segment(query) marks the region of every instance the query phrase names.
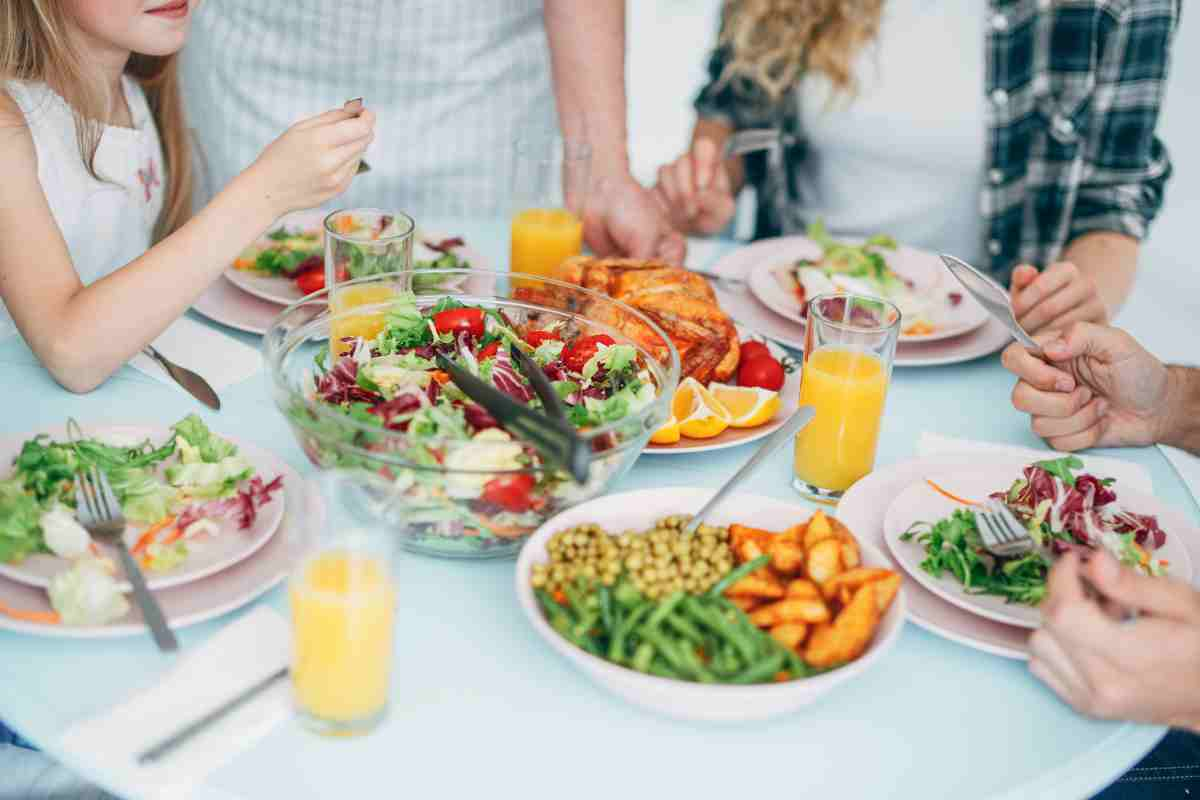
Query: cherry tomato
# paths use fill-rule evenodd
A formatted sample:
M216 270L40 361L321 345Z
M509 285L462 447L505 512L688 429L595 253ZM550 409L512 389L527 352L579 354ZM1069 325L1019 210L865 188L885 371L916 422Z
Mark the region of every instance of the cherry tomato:
M771 356L754 358L741 362L738 369L738 385L744 387L760 387L774 391L780 390L785 382L785 371L781 363Z
M599 334L590 336L585 336L575 339L564 348L561 358L568 368L576 372L582 371L583 368L599 349L601 345L611 346L617 344L613 338L605 334Z
M488 481L484 486L482 498L509 511L521 513L529 510L533 505L531 494L536 480L529 474L519 474L505 475Z
M485 331L483 310L478 308L460 308L443 311L434 316L434 321L437 331L441 333L457 333L464 332L478 338L483 336Z
M325 288L325 276L323 268L307 270L298 274L295 280L296 285L303 294L307 295Z
M772 357L770 352L765 343L755 340L748 340L740 343L740 361L746 361L755 359L761 357Z
M529 345L535 348L539 346L546 341L559 341L560 337L557 332L533 329L527 332L523 338Z
M495 356L499 350L500 344L500 340L495 340L482 348L476 355L477 360L481 360Z

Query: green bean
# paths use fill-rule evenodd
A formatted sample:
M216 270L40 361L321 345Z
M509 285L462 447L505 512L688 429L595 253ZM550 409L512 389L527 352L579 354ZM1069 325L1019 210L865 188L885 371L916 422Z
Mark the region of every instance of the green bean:
M648 670L650 674L660 677L678 680L684 680L685 678L672 668L661 658L655 658L650 664Z
M637 647L632 660L632 666L634 670L641 672L647 672L655 653L654 647L650 642L644 641Z
M666 618L665 625L695 645L703 647L705 644L705 637L697 627L686 617L677 610Z
M600 619L600 615L598 611L588 611L578 619L573 628L574 635L580 639L590 636L590 633Z
M676 644L656 629L643 625L639 630L639 634L645 642L650 643L667 662L671 666L688 678L699 677L678 650Z
M614 631L615 625L612 594L608 587L604 586L600 586L598 592L600 603L600 609L603 628L606 632Z
M671 594L659 603L658 607L646 622L646 627L656 628L663 623L666 619L685 598L686 594L680 590Z
M779 672L785 661L785 654L777 651L775 654L752 664L732 679L732 683L745 684L764 682Z
M683 660L702 683L713 683L717 681L717 677L709 670L694 650L686 645L682 645L679 649L681 656Z
M723 595L724 591L746 576L766 565L770 560L769 554L763 554L745 563L731 571L708 591L707 596L716 597Z
M709 628L732 644L746 663L751 663L755 660L757 652L756 644L741 630L737 626L726 619L719 608L706 606L697 598L688 598L688 603L684 605Z

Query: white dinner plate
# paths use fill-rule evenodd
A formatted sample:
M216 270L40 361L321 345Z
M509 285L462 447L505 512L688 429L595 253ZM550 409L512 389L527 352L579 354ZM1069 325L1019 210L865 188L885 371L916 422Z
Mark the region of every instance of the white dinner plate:
M788 237L788 254L777 261L761 261L754 266L747 277L748 286L757 298L775 312L802 326L806 323L802 313L803 308L794 295L794 282L788 273L792 263L800 259L818 260L822 252L820 245L804 236ZM879 250L892 270L901 277L911 282L916 293L945 288L949 283L954 291L960 289L935 254L902 245L893 250ZM947 312L944 325L933 333L918 335L900 333L900 342L927 342L959 336L981 326L988 318L988 312L968 294L958 291L961 301Z
M646 675L593 656L562 637L547 623L529 582L533 565L547 561L546 542L555 532L592 522L609 531L644 530L664 516L699 508L713 495L713 490L684 487L661 487L602 496L565 511L544 523L527 541L517 561L516 592L524 615L546 644L580 668L592 680L634 704L673 717L698 721L741 722L766 719L793 712L814 702L837 687L876 667L896 643L902 628L908 587L907 581L883 617L867 650L856 660L815 677L758 685L701 684ZM734 494L711 513L710 523L725 526L735 522L772 531L782 531L813 516L811 510L801 505L754 494ZM859 539L863 565L888 566L888 558L874 545Z
M762 425L752 428L728 428L717 436L706 439L691 439L683 437L675 444L648 444L643 452L655 454L691 454L719 450L742 445L759 440L777 430L799 406L800 374L799 359L790 356L784 348L743 325L736 325L741 342L751 338L763 339L772 356L780 360L790 358L795 364L793 371L785 375L785 382L780 391L780 407L772 419ZM736 373L726 382L736 385Z
M155 590L154 594L171 628L176 630L210 620L235 610L255 600L281 582L304 557L310 544L304 526L322 512L319 496L294 469L280 460L286 510L278 531L265 545L251 556L234 565L202 579L169 589ZM136 605L130 598L131 610L126 616L102 626L51 625L22 621L0 614L0 629L41 636L61 638L109 638L145 635L149 632ZM0 602L9 608L35 612L51 612L52 608L45 590L0 578ZM238 445L246 447L246 453L265 453L252 445Z
M192 310L219 324L238 330L259 335L265 334L283 310L278 304L259 298L240 289L224 277L220 277L193 303Z
M251 556L265 545L275 533L284 515L284 492L277 492L260 508L252 526L245 530L237 530L235 523L223 522L219 533L190 548L188 558L176 568L163 572L144 572L148 587L154 590L166 589L199 580L229 567ZM69 568L69 560L50 554L40 553L28 557L18 564L0 564L0 576L27 585L44 588L57 573ZM102 438L111 434L157 443L165 442L170 432L167 428L126 425L82 426L88 438ZM284 472L285 464L274 455L257 447L229 439L266 483ZM23 443L37 434L0 438L0 464L10 465L20 452ZM145 525L129 525L124 536L127 546L133 547ZM96 544L115 564L119 564L117 550L104 542ZM65 429L47 430L55 441L67 441ZM131 586L122 580L122 590L129 591Z
M230 266L225 271L224 276L237 287L253 296L272 303L286 306L298 301L304 296L291 278L261 274L251 270L240 270ZM272 231L283 225L292 230L322 232L324 219L328 212L317 210L307 210L287 215L273 226ZM419 229L414 234L413 260L432 260L442 254L424 245L425 241L439 241L449 238L437 232L426 232ZM487 269L486 264L477 252L464 245L454 249L457 256L472 267L479 269ZM446 281L445 289L452 290L461 286L465 279L460 275ZM267 246L271 241L265 237L257 243L261 246Z
M709 271L741 283L713 282L721 307L737 321L790 348L802 351L804 344L804 326L773 311L757 299L746 282L757 265L786 263L790 253L795 252L795 240L810 241L802 237L783 237L762 240L731 251L709 267ZM1003 348L1012 339L1002 324L989 318L978 327L966 333L940 340L909 341L910 337L902 337L898 345L894 364L898 367L930 367L966 362L992 354Z
M917 478L891 502L885 515L884 534L889 550L906 572L920 584L944 600L969 612L999 622L1032 629L1042 625L1039 607L1007 602L1000 596L968 593L957 579L947 571L939 579L919 567L925 556L925 547L915 539L905 542L900 536L917 522L933 522L948 516L963 505L935 491L926 481L931 480L950 494L975 502L983 501L990 493L1005 490L1022 474L1020 469L1013 469L1009 459L993 460L984 457L971 469L934 472ZM1187 538L1200 535L1191 525L1177 520L1173 525L1167 522L1168 511L1154 498L1124 487L1117 483L1114 487L1118 504L1135 513L1156 515L1167 536L1164 546L1153 552L1152 557L1168 561L1170 577L1190 581L1192 577L1192 564L1185 543Z

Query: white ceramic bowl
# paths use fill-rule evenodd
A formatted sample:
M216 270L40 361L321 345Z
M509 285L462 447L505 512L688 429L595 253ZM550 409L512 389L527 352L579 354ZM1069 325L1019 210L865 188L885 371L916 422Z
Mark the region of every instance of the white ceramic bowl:
M867 651L855 662L813 678L750 686L702 684L656 677L618 666L581 650L555 632L546 621L530 585L532 565L548 560L545 543L555 533L584 523L596 523L608 531L645 530L658 518L699 509L714 491L682 487L666 487L606 495L564 511L543 524L526 543L519 556L516 573L516 589L523 612L544 640L600 684L637 706L677 718L701 721L739 722L761 720L793 712L876 665L895 644L906 614L905 590L901 589L884 617ZM712 523L726 525L734 522L779 532L811 516L811 511L800 505L753 494L734 494L711 516ZM877 548L858 537L864 565L890 567L890 562Z

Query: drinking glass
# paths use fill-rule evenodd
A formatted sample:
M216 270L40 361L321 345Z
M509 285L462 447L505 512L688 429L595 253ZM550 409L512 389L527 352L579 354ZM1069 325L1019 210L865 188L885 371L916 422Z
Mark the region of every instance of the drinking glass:
M309 551L289 580L293 649L291 672L294 706L301 723L320 734L350 737L371 731L386 715L389 701L396 607L396 586L393 572L396 538L386 526L361 510L366 507L362 486L355 474L347 470L323 473L310 483L321 499L318 514L309 515Z
M583 222L589 191L591 148L587 143L565 138L553 133L544 133L518 139L514 149L510 270L517 272L555 278L562 261L583 251ZM516 279L513 285L522 286L528 282Z
M343 312L359 306L383 302L400 291L411 289L412 278L412 253L415 225L411 217L402 213L370 208L336 210L325 218L324 225L326 286L330 289L329 294L331 309L335 312ZM343 316L331 331L330 342L335 357L349 350L349 345L343 340L357 337L372 338L379 333L385 322L382 313ZM340 284L371 276L385 276L376 281L338 288Z
M800 403L814 406L816 417L795 437L793 488L815 501L836 502L845 490L873 469L881 423L899 334L901 313L893 304L877 298L852 294L828 294L815 297L808 304L804 359L801 380Z

